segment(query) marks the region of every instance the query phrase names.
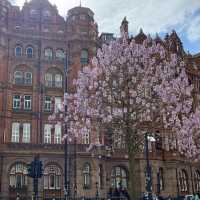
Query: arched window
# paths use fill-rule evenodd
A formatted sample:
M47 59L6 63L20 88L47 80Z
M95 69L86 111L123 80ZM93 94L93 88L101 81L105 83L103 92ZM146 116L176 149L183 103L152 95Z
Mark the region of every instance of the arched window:
M183 192L188 192L188 177L187 173L183 168L179 173L179 181L180 191Z
M12 167L10 171L10 178L9 176L10 184L9 182L10 187L16 188L20 189L27 186L27 166L23 163L17 163L13 166Z
M159 170L157 174L157 189L158 195L160 192L160 191L164 190L164 177L163 168L159 168Z
M197 169L194 173L194 177L195 189L196 192L200 192L200 173Z
M25 85L31 85L32 83L32 73L30 72L25 72L24 75L24 79Z
M29 46L29 47L26 48L26 54L27 58L32 58L33 56L33 48Z
M117 188L122 187L127 188L127 173L125 169L121 167L117 166L118 167L114 167L111 172L111 184L112 188Z
M15 56L18 57L22 56L22 47L20 46L16 46L15 49Z
M91 186L91 169L89 164L87 163L85 163L83 167L83 188L85 189L89 189Z
M55 74L55 87L58 88L62 88L62 75L60 74Z
M14 74L14 80L15 84L23 84L23 72L19 71L16 71Z
M65 58L65 54L63 50L59 49L57 50L56 51L56 59L60 60L64 60Z
M53 75L50 73L46 73L45 76L45 86L48 87L52 87L53 85Z
M44 189L49 190L60 190L61 188L61 171L59 167L55 165L47 165L49 166L45 167L44 172Z
M52 60L53 58L53 50L50 48L46 48L45 51L45 58L49 60Z
M80 60L82 65L84 65L88 64L88 60L89 62L88 57L88 50L85 49L81 51L81 60Z

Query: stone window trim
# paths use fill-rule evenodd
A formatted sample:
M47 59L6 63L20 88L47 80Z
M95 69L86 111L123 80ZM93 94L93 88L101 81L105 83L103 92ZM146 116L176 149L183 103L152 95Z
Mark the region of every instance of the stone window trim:
M187 193L189 189L189 185L188 174L186 170L185 169L181 169L179 172L179 183L180 191L186 193Z
M126 168L127 167L121 166L114 166L111 171L111 187L114 188L120 188L118 187L128 188L128 172Z
M200 171L199 170L195 170L194 173L194 182L195 188L195 192L199 192L200 190Z
M16 110L20 110L21 108L21 95L17 94L14 94L13 97L13 109Z
M11 142L14 143L30 143L31 141L31 123L29 122L21 122L13 121L11 127Z
M87 163L84 163L82 171L83 177L83 189L91 189L92 184L91 179L92 181L91 172L91 167L90 163L86 162Z
M23 54L23 49L22 45L18 44L15 46L15 50L14 54L15 52L15 57L21 57Z
M32 110L32 96L30 95L24 95L24 100L23 98L24 104L24 110Z
M44 141L43 139L44 143L45 144L51 144L52 142L52 124L44 124Z
M44 80L45 78L45 86L49 88L63 88L63 76L61 72L47 72L45 75Z
M50 60L48 61L53 60L53 48L49 47L46 47L44 50L44 54L45 60Z
M53 111L52 107L53 109L53 97L49 96L45 96L44 105L44 111L47 112L52 112Z
M61 124L56 124L54 130L54 144L61 144L62 142L62 128Z
M64 61L65 59L65 55L66 55L64 50L61 48L57 49L56 50L56 60Z
M27 111L31 111L32 109L32 95L26 94L22 95L18 94L13 94L13 110L18 110L23 111L21 110Z
M26 48L26 57L29 58L33 58L34 56L34 48L30 45L29 44Z
M32 84L32 72L28 71L22 72L24 71L18 70L17 69L14 73L14 84L17 85L22 85L31 86Z
M88 49L82 49L81 52L80 61L81 65L87 65L89 62L89 53Z
M12 188L16 188L20 190L20 189L27 188L28 184L27 179L27 173L28 175L27 169L27 165L25 163L21 162L16 162L16 163L12 165L9 171L9 186Z
M43 178L44 184L44 190L61 190L61 176L62 178L61 168L56 164L47 164L49 165L45 166L44 171L44 180Z
M158 192L159 194L162 190L163 192L165 188L164 186L165 186L164 182L165 184L164 175L164 170L161 166L158 170L157 175L157 186L159 191Z

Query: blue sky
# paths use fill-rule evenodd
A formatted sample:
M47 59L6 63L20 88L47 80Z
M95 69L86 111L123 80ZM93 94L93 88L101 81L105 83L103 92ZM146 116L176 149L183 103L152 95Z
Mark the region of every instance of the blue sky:
M120 34L119 33L119 27L122 20L126 15L129 25L129 29L130 33L134 35L138 33L140 28L141 28L147 33L154 35L158 33L162 36L171 31L175 29L181 38L185 50L193 54L200 52L200 0L82 0L82 6L88 7L92 9L95 14L95 19L99 26L99 32L112 32L116 35ZM80 4L80 0L48 0L53 4L57 6L60 14L65 17L69 9ZM25 0L11 0L17 5L22 6Z

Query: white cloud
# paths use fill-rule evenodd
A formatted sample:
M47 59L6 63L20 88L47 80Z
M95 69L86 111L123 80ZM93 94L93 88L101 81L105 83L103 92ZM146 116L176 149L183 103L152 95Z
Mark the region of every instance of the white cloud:
M180 32L184 30L187 34L189 40L200 39L200 34L199 20L200 16L197 16L193 22L194 13L200 8L200 0L97 0L82 0L82 5L91 8L95 14L95 18L99 26L99 32L113 32L117 34L119 33L119 27L122 20L126 15L129 22L129 31L134 34L142 27L145 32L150 33L163 32L167 32L174 28L178 29ZM73 7L79 5L80 0L49 0L51 3L56 4L61 15L66 16L68 10ZM17 5L22 5L25 0L16 0Z
M187 35L190 40L194 42L198 40L200 40L200 16L195 17L193 20L192 20L190 25L187 31Z

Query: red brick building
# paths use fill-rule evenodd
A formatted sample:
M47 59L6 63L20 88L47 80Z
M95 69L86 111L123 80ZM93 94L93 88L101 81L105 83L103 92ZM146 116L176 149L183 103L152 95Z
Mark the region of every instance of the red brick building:
M94 20L94 14L89 8L75 7L68 11L66 20L60 16L56 7L52 5L46 0L33 0L26 2L21 10L17 7L12 5L6 0L0 0L0 200L15 199L18 192L22 199L30 199L33 193L32 184L32 179L27 177L27 164L31 162L34 156L39 154L44 166L44 175L39 182L39 195L45 199L59 198L64 196L64 148L61 140L63 133L61 126L50 124L48 117L53 111L54 105L59 107L62 100L65 86L65 67L68 66L69 79L68 88L73 91L72 81L77 75L82 66L87 64L102 42L108 42L113 39L113 35L105 32L98 38L98 27ZM117 149L113 151L104 147L96 147L90 152L85 151L88 144L95 140L97 136L85 135L79 142L77 146L77 158L75 163L73 157L70 157L70 179L71 195L74 195L76 184L78 197L83 196L94 197L98 188L101 197L105 197L109 187L115 187L120 182L127 187L128 179L128 158L125 152ZM153 190L156 194L158 184L157 179L158 173L160 177L161 194L167 196L170 192L173 196L200 191L200 173L197 166L186 161L175 153L156 150L153 143L151 156L153 171ZM177 51L180 55L185 56L181 42L175 32L174 32L163 41L157 37L157 41L162 43L171 51ZM144 176L145 162L142 154L138 158L138 193L144 192L145 185ZM200 66L200 56L187 56L190 63L194 63L195 67L192 80L197 81L197 72ZM146 35L142 31L134 38L139 41L145 39ZM121 28L128 29L128 22L124 20Z

